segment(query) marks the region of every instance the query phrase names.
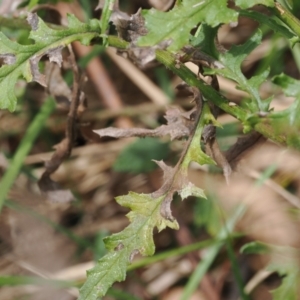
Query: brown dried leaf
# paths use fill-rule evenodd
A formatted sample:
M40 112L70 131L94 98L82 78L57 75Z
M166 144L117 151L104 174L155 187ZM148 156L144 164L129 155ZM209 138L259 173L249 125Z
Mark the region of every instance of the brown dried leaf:
M145 27L145 23L143 18L141 15L141 9L139 9L136 13L130 16L122 14L119 14L120 11L118 9L118 15L115 15L113 19L112 20L116 27L118 32L119 36L126 41L133 43L137 43L136 42L139 37L147 34L147 31Z
M54 62L57 63L57 64L60 68L62 64L62 54L61 52L64 47L62 46L57 47L52 49L50 49L45 53L48 55L49 59L50 62Z
M48 93L54 97L56 99L57 103L62 104L62 103L68 107L69 107L72 96L72 92L71 90L65 81L62 76L60 67L56 64L50 63L51 62L46 62L45 74L47 79L47 89Z
M153 47L137 47L136 43L139 37L147 34L147 30L145 26L145 21L141 14L141 8L136 13L129 16L128 14L121 11L119 9L118 1L115 1L112 9L112 13L110 19L116 27L118 32L119 37L126 41L130 42L130 47L125 51L121 51L118 53L122 54L127 53L127 57L139 66L144 67L151 63L155 60L155 50L160 49L166 49L170 45L171 41L166 40L157 45ZM97 9L101 9L104 5L104 1L100 0Z
M15 55L10 53L5 53L7 54L0 54L0 63L3 64L11 65L15 63L16 61L16 57Z
M162 125L155 129L132 128L126 129L122 129L110 127L93 131L102 137L104 136L108 136L116 138L125 137L134 137L132 136L140 137L152 136L151 137L157 136L161 136L170 135L171 140L181 138L190 134L194 124L193 117L194 109L189 112L183 112L178 108L171 108L166 111L165 119L167 120L168 125Z
M69 190L63 190L58 183L54 182L50 177L52 173L56 171L64 160L70 156L75 139L76 139L78 119L82 112L82 108L84 105L85 100L85 96L83 92L80 92L79 81L80 83L79 71L76 62L74 54L71 48L69 48L70 54L70 59L74 75L73 88L71 96L69 100L71 102L67 120L67 123L65 135L66 137L55 147L56 149L50 160L45 163L45 167L46 169L38 183L40 188L42 192L46 194L50 200L64 202L73 200L74 198L72 194Z
M179 54L178 56L178 60L182 62L186 62L189 61L201 66L213 68L222 69L224 68L224 65L220 62L212 57L199 50L199 48L196 48L190 45L186 46L182 49L182 50L184 54L183 55Z
M32 80L37 82L43 86L46 87L46 79L45 75L41 74L39 71L39 67L38 65L41 58L46 54L49 58L50 62L55 62L57 63L59 67L61 67L62 61L62 56L61 52L64 47L65 46L59 46L51 49L49 49L44 53L39 55L35 55L29 59L31 73L32 75ZM37 31L39 27L39 21L37 13L28 13L27 20L32 29L32 31ZM37 44L37 39L36 42Z
M221 150L215 137L212 137L206 141L205 146L206 154L207 154L212 157L217 164L217 165L223 169L223 174L225 178L227 183L229 183L229 178L232 172L232 169L230 164Z
M38 25L39 21L38 16L36 13L28 13L27 20L33 31L39 30L38 29Z
M33 57L29 59L30 67L32 76L32 80L37 82L43 86L46 87L46 79L45 75L44 75L39 72L39 68L38 65L40 60L42 56L38 56L34 55Z
M43 54L44 55L38 55L40 56L35 55L29 59L30 67L31 72L33 81L35 81L42 85L42 86L47 87L46 79L45 75L40 73L39 68L39 63L40 59L45 55ZM45 54L47 54L49 58L50 62L55 62L60 67L61 67L62 61L62 56L61 51L63 47L60 47L62 46L51 49L49 49Z
M177 192L180 196L182 200L190 196L193 196L205 198L204 192L199 188L189 181L187 174L184 170L180 169L180 164L178 164L173 168L167 165L162 161L155 161L159 167L163 170L163 184L161 188L152 194L154 198L159 197L166 195L161 207L161 215L165 218L169 220L173 220L174 219L172 215L171 208L171 203L173 199L173 195Z

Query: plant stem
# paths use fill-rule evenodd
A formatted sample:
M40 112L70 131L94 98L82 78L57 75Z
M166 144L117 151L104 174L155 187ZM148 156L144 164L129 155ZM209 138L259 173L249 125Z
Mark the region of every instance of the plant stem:
M213 103L227 113L235 117L245 125L247 125L247 118L250 117L249 112L238 106L231 106L229 100L225 97L219 93L212 87L199 78L196 77L194 73L189 70L185 65L181 64L178 69L178 63L175 59L173 54L165 50L156 50L156 59L163 64L181 78L188 84L196 87L200 90L204 97ZM264 136L278 143L286 146L287 144L285 135L279 135L272 127L269 119L266 117L262 119L253 126L253 129L260 133ZM110 46L125 50L129 45L129 43L115 36L108 36L108 42Z
M2 208L8 193L15 180L19 173L22 166L24 160L31 149L35 140L40 132L49 116L55 107L55 101L51 98L47 98L47 99L42 106L39 112L29 126L11 162L9 167L6 171L0 182L0 212Z
M297 18L289 11L276 1L275 2L275 7L274 11L275 13L278 17L280 19L286 24L297 34L298 38L300 38L300 20Z
M233 106L229 105L230 101L225 97L219 93L212 87L199 78L196 77L194 73L189 70L185 65L181 64L178 69L178 63L175 59L173 54L165 50L156 50L156 59L163 64L181 78L189 85L197 87L201 92L205 98L213 103L227 113L233 116L243 123L245 126L249 125L247 121L248 117L250 117L250 113L245 110L237 105ZM270 139L277 143L287 146L286 136L278 134L272 127L269 118L265 117L260 119L260 121L253 125L253 129L260 133L265 137ZM129 43L115 36L108 36L108 42L110 46L125 50L129 45Z
M213 103L227 113L233 116L243 123L244 125L248 125L247 120L250 115L247 111L238 106L232 106L229 104L229 100L219 93L212 87L199 78L196 77L186 66L182 65L178 69L178 64L175 60L174 56L170 52L162 50L156 50L156 56L157 60L164 64L168 68L181 78L188 84L196 87L200 90L204 97ZM267 138L269 138L274 141L281 144L286 145L286 137L275 132L271 125L269 119L267 117L259 119L261 120L254 125L253 124L253 129L260 133Z
M0 279L0 286L10 286L31 285L50 286L58 288L68 288L77 286L77 282L73 281L68 281L52 279L34 277L26 276L1 276Z

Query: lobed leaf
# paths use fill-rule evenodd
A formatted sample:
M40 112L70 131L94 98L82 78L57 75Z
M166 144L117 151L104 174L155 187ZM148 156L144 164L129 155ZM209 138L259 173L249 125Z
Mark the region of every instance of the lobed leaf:
M139 253L145 256L153 255L155 250L153 238L153 231L155 227L160 231L167 227L178 229L178 222L173 218L170 206L173 198L174 193L178 193L183 199L189 196L193 196L205 198L203 190L197 187L189 181L187 172L189 164L193 160L201 164L206 163L214 163L210 157L203 153L200 147L201 134L205 126L212 122L216 123L211 113L207 104L203 104L202 113L196 117L195 110L184 113L176 109L167 114L168 124L166 127L181 124L183 120L187 121L190 137L187 143L186 153L181 161L173 168L168 166L162 161L154 161L160 166L163 171L163 183L161 188L151 194L139 194L132 192L124 196L117 197L116 199L119 204L132 210L127 215L131 223L122 231L104 239L105 245L109 252L108 255L99 260L96 267L87 272L88 277L80 292L80 300L93 300L98 298L104 296L110 286L116 281L120 281L125 279L126 268L131 262L134 256ZM110 129L113 133L121 136L134 135L139 135L145 129L132 129L128 131L117 131L120 129ZM197 126L191 126L191 115L195 120ZM111 133L99 130L96 132L101 135ZM162 133L170 134L169 128Z
M196 36L192 36L191 41L191 45L198 48L199 49L206 54L211 56L216 59L218 59L219 53L219 51L217 50L215 41L216 39L219 27L215 27L213 28L204 23L199 27L199 29Z
M275 76L272 79L273 83L281 87L286 95L286 96L295 97L300 95L300 89L299 80L297 80L282 73L282 74Z
M248 118L247 122L249 123L252 128L256 125L262 123L266 124L269 126L271 126L279 141L280 141L288 146L293 148L300 149L300 139L299 135L300 127L300 122L299 118L300 110L300 81L292 78L284 74L273 77L273 82L281 87L286 95L289 96L295 97L294 102L286 109L281 111L275 112L271 112L262 117L255 114Z
M300 289L300 273L298 267L288 272L283 274L285 276L282 281L281 285L276 290L272 291L273 299L274 300L280 300L284 299L293 300L297 300L299 299Z
M272 251L271 256L271 262L268 267L268 270L276 272L282 277L282 281L279 287L272 291L273 300L283 300L281 299L295 300L299 299L300 289L300 282L299 259L299 250L288 246L285 247L273 245L268 245Z
M252 241L254 242L250 242L242 246L240 250L240 253L247 254L265 254L270 253L271 249L270 249L269 245L266 244L258 241Z
M166 195L156 198L149 194L138 194L130 191L128 195L122 196L116 198L117 202L122 206L130 208L131 212L127 215L131 223L122 231L104 239L106 248L110 251L107 255L100 259L95 267L87 272L88 278L80 291L80 300L86 299L91 300L104 296L110 286L117 281L123 281L126 276L126 271L127 267L131 262L134 256L139 253L143 255L153 255L155 250L153 238L153 231L156 226L160 231L167 227L178 229L178 225L177 221L166 220L160 213L160 207Z
M252 111L267 111L269 102L263 102L260 97L258 88L265 80L269 74L269 70L266 70L262 73L254 77L249 80L245 77L241 70L241 65L242 63L252 50L253 50L261 43L262 33L258 30L253 36L242 45L238 46L234 46L228 51L219 55L219 61L223 64L224 68L211 69L206 72L206 74L217 74L233 80L238 83L238 89L248 92L251 98L253 105L251 108Z
M261 24L263 24L267 26L272 30L279 33L287 38L291 40L297 38L297 36L292 31L289 27L285 26L282 22L273 16L272 15L267 17L266 16L266 15L256 11L252 10L240 10L239 13L240 16L247 17L253 19L257 21Z
M183 162L183 166L187 169L188 166L191 161L197 162L199 165L208 164L215 165L215 163L213 159L202 151L201 148L200 141L201 139L204 126L209 124L212 122L215 126L219 126L219 125L216 121L211 113L207 104L203 105L201 116L197 127L192 140L188 151Z
M300 148L300 140L299 136L300 124L299 116L300 112L300 81L283 74L273 77L273 82L281 87L286 95L289 96L295 97L294 102L286 109L282 111L269 114L269 119L275 131L279 135L284 135L286 140L287 145L293 147Z
M93 131L102 137L107 136L116 138L125 137L134 137L132 136L140 137L144 137L148 136L152 137L170 135L171 140L181 138L187 136L191 133L191 128L194 123L191 116L195 110L191 110L190 112L184 112L180 109L176 107L170 108L166 111L165 119L167 120L167 125L162 125L154 129L134 128L129 128L129 129L109 127Z
M190 31L200 23L203 22L213 27L220 25L218 24L233 22L237 21L238 13L233 10L228 8L226 0L206 0L202 1L196 0L183 0L180 4L176 5L173 9L167 12L163 12L153 9L147 10L143 10L142 14L145 19L145 24L148 31L147 35L140 38L138 42L138 46L154 46L165 40L172 40L172 44L167 48L173 52L180 49L184 46L188 44Z
M111 252L106 255L97 262L96 266L92 269L87 271L88 279L85 283L80 290L80 296L78 300L83 299L91 300L94 299L98 299L104 295L112 284L117 281L119 282L125 280L126 274L126 270L128 263L128 255L125 254L126 249L121 249L123 250Z
M42 56L47 55L51 61L61 64L61 49L73 41L78 40L87 45L91 39L99 35L100 30L99 21L93 19L87 24L81 22L72 15L68 15L68 28L55 30L50 28L35 14L29 14L28 21L32 28L29 38L33 39L35 43L31 45L22 45L16 42L10 40L0 31L0 57L4 59L4 64L0 69L0 88L2 92L0 98L0 109L7 109L11 111L15 110L17 102L14 90L17 80L22 76L27 82L34 81L38 82L42 85L46 86L45 77L39 71L38 65Z

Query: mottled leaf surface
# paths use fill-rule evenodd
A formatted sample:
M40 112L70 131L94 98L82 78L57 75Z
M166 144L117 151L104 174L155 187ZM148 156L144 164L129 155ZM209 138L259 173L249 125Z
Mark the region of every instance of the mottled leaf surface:
M171 221L163 218L160 212L161 203L163 202L165 196L155 198L150 194L139 194L131 192L127 195L115 198L119 204L132 210L127 215L131 223L124 230L107 238L104 240L106 248L111 252L99 260L94 268L88 271L88 279L81 289L79 299L94 300L104 296L110 286L116 281L121 281L125 279L126 275L126 268L133 258L135 254L150 255L154 255L155 247L153 240L153 231L156 226L160 231L167 227L178 229L178 225L177 221Z
M45 78L39 71L38 64L42 56L47 55L51 61L61 64L62 59L60 51L65 46L73 41L78 40L84 44L88 44L92 38L98 36L100 29L98 20L92 20L87 24L82 23L72 15L68 15L68 28L55 30L50 28L35 14L29 14L28 21L32 28L29 37L35 42L31 45L22 45L16 42L10 40L0 31L0 56L3 60L4 64L0 69L0 87L1 91L0 100L0 109L7 109L11 111L15 110L17 102L14 90L17 80L22 76L27 82L36 81L45 86L46 85Z

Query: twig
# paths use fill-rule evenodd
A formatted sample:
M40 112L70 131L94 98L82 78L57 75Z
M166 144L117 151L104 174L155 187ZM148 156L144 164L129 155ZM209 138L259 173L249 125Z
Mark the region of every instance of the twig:
M98 57L94 57L89 63L86 67L87 74L93 83L98 95L103 99L105 105L112 110L116 111L122 108L123 104L121 99L110 79L108 75L106 70L101 61ZM79 5L66 3L58 3L56 7L64 17L68 13L73 12L78 17L82 20L83 13L81 8ZM74 50L79 57L82 57L88 55L92 49L92 47L87 47L82 45L78 42L73 43ZM129 128L133 126L132 121L128 118L124 117L120 117L116 122L117 127L125 128Z
M254 131L249 134L242 137L238 138L237 142L225 153L225 157L232 167L233 169L244 153L249 150L255 145L257 145L257 143L262 142L266 140L260 133Z
M76 127L78 120L78 109L80 102L84 102L84 94L80 92L79 84L80 80L79 72L74 53L73 52L71 46L68 46L70 55L69 57L73 73L73 85L70 108L67 119L67 124L65 134L65 138L56 146L56 150L52 156L50 160L45 163L45 170L40 179L38 184L42 192L45 192L51 200L58 201L69 201L73 198L70 192L61 190L60 186L50 178L51 174L55 172L59 167L64 160L70 156L72 149L74 141L76 138ZM58 194L54 192L59 190L62 192Z

